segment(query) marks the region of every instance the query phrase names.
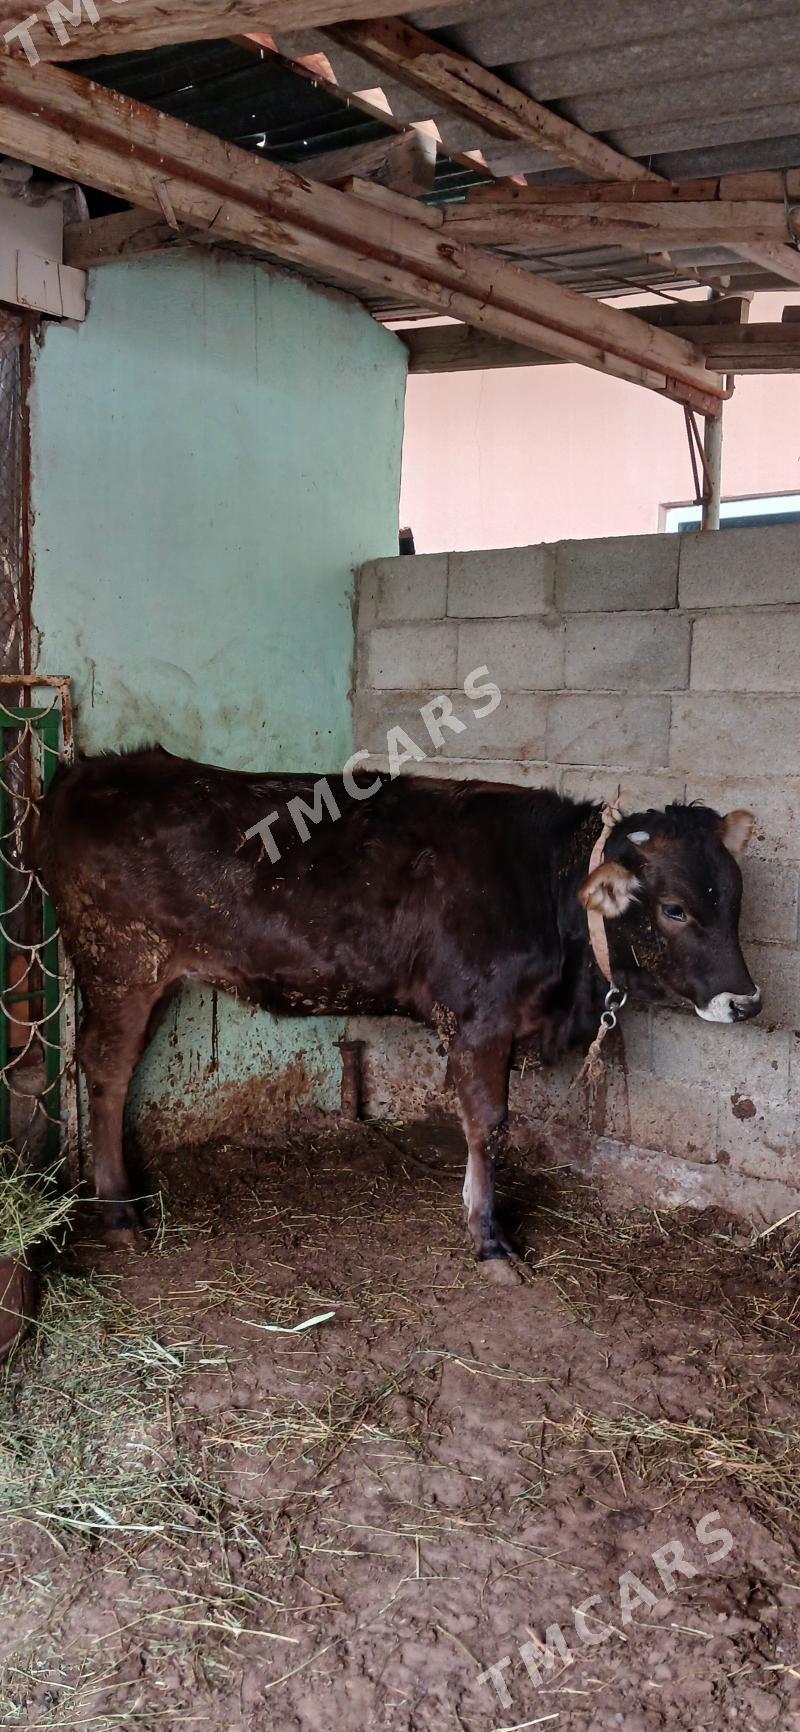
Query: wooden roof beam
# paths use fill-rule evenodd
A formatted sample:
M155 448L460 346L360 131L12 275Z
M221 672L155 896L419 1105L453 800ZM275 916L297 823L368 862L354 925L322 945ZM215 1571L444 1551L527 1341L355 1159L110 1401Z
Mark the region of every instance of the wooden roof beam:
M0 36L16 51L35 54L37 60L62 61L150 49L164 45L228 37L240 32L289 32L330 25L336 22L390 16L396 9L397 0L167 0L124 0L123 4L95 6L91 0L77 0L71 17L64 9L52 19L44 7L36 14L16 0L0 0ZM446 5L449 0L426 0L426 9Z
M145 210L160 211L169 225L204 231L208 239L236 242L356 288L396 295L407 304L421 304L492 332L648 387L714 416L726 394L722 380L708 373L691 344L641 324L626 313L582 297L477 249L443 237L442 229L384 209L357 196L316 183L64 70L7 59L0 59L0 151L109 192Z
M771 322L737 325L720 322L703 326L693 323L681 324L678 318L668 326L677 334L689 338L705 353L707 366L736 375L800 373L800 322ZM462 325L446 325L405 329L398 332L409 352L409 372L430 374L556 364L552 357L511 342L498 340ZM661 309L638 309L635 315L647 324ZM677 304L671 311L681 314Z
M800 202L800 167L783 171L751 171L673 181L654 176L621 185L619 181L603 180L554 185L536 180L523 184L495 178L469 188L466 195L470 203L514 203L523 208L566 207L578 204L638 206L655 202L674 203L765 201L785 209L786 200L793 204Z

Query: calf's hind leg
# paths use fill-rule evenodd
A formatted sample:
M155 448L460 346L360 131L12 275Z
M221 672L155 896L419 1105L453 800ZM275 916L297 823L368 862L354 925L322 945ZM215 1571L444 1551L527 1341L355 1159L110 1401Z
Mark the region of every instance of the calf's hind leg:
M462 1120L468 1148L468 1156L463 1193L469 1231L479 1258L508 1268L507 1260L514 1255L512 1247L500 1232L496 1219L494 1173L495 1159L503 1144L508 1108L508 1082L511 1042L503 1037L495 1037L492 1041L479 1045L459 1045L451 1055Z
M131 1190L123 1152L123 1120L125 1103L132 1073L146 1046L151 1016L164 990L162 984L132 990L123 997L110 994L106 1003L94 997L86 1007L77 1054L87 1082L96 1193L102 1204L102 1224L106 1236L122 1243L135 1244L140 1232L139 1218L131 1199Z

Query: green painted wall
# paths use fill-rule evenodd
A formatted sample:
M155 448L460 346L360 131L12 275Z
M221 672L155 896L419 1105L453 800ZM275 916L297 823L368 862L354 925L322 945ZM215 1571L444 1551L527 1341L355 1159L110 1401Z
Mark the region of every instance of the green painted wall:
M248 262L191 256L107 266L91 277L89 317L80 328L50 327L35 364L31 411L34 601L41 671L72 676L78 746L89 751L159 740L167 749L235 767L335 770L351 750L350 684L353 649L352 570L365 558L396 552L405 366L404 347L359 308ZM242 1078L276 1073L305 1054L314 1098L331 1105L338 1076L335 1022L276 1022L222 1000L213 1053L211 995L188 991L157 1036L136 1080L139 1105L171 1102L177 1112Z

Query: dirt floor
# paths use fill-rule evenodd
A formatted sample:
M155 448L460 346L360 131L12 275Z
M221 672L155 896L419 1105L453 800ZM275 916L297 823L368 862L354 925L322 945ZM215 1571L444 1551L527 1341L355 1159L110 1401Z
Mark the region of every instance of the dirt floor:
M164 1164L165 1217L154 1248L144 1257L97 1248L87 1227L52 1267L38 1335L13 1360L0 1394L0 1725L60 1728L179 1727L317 1732L473 1732L544 1725L566 1732L800 1728L800 1294L795 1222L744 1247L719 1215L607 1213L597 1191L563 1171L541 1176L519 1156L503 1176L509 1223L527 1248L528 1279L517 1289L494 1286L471 1260L461 1223L459 1147L441 1135L386 1125L255 1150L219 1145Z

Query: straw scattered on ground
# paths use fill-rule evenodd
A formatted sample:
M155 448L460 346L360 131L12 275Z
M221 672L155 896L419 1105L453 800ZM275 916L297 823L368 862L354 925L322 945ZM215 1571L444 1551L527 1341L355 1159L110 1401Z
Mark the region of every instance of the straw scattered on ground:
M151 1256L127 1261L85 1250L51 1273L35 1335L7 1370L0 1392L0 1553L0 1723L58 1728L196 1724L208 1729L312 1724L318 1694L329 1724L472 1732L493 1723L474 1682L502 1639L480 1631L498 1595L497 1631L543 1621L536 1593L582 1596L595 1585L587 1561L609 1513L711 1507L724 1498L784 1547L780 1578L799 1596L800 1430L793 1422L800 1394L798 1255L791 1225L745 1243L719 1215L640 1209L615 1217L594 1188L564 1173L538 1178L509 1166L501 1185L510 1225L528 1246L529 1284L507 1297L487 1288L463 1241L457 1178L397 1128L285 1142L277 1152L215 1150L166 1172L171 1208ZM582 1696L624 1687L595 1654L595 1681L557 1704L563 1728L584 1732ZM770 1663L747 1652L740 1666L748 1681ZM689 1708L674 1729L712 1725ZM408 1680L425 1678L423 1706ZM532 1708L496 1724L536 1719ZM770 1701L784 1673L765 1682Z

